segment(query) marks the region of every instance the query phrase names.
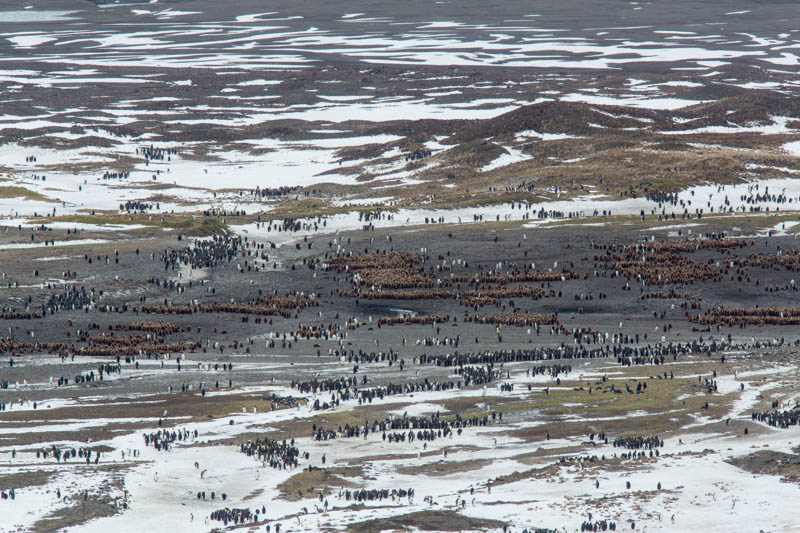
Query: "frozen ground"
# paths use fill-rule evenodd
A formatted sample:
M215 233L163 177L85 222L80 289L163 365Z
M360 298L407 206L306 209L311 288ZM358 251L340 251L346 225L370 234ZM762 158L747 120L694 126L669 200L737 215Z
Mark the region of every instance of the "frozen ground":
M57 385L58 376L84 375L115 358L17 354L4 375L9 388L0 390L4 410L0 416L0 483L16 495L3 520L6 530L53 529L59 523L74 531L165 529L208 531L225 526L209 516L223 507L265 510L252 528L276 527L295 531L358 528L360 522L388 518L404 521L411 512L451 510L474 520L497 520L517 531L529 526L575 529L584 521L611 520L624 529L726 530L732 521L767 530L791 532L792 524L779 503L797 497L792 470L746 472L740 462L759 464L756 452L792 456L798 443L797 425L782 430L751 420L750 412L768 410L772 401L789 410L797 401L794 339L790 330L780 326L693 332L676 299L644 304L618 280L591 277L553 283L566 299L516 302L534 313L561 308L561 322L611 335L584 347L627 346L613 336L650 333L667 344L730 336L741 346L711 355L681 355L660 365L622 365L613 357L502 364L496 381L486 385L398 394L364 403L346 398L334 409L311 410L314 400L329 401L330 393L300 392L290 382L353 375L353 364L331 350L395 350L407 365L361 361L356 376L369 377L369 385L458 379L455 368L418 364L418 355L576 345L579 337L505 327L483 326L460 321L441 325L372 328L379 316L396 316L399 308L459 316L464 312L457 302L369 301L354 305L351 298L322 299L321 306L269 325L252 325L217 314L164 317L169 322L189 326L178 338L201 340L210 350L120 360L122 372L109 374L100 383ZM163 247L163 239L92 244L120 247L120 266L114 269L48 248L16 250L27 255L7 259L4 276L23 280L34 263L47 278L52 270L80 270L83 283L107 288L102 305L135 305L137 298L218 301L208 290L215 287L225 301L243 299L254 288L291 286L308 293L342 287L330 274L308 271L301 259L323 254L332 236L306 233L315 246L303 252L286 245L270 252L282 263L282 272L240 273L235 265L183 272L173 280L204 280L183 292L158 288L143 278L163 275L149 251ZM333 249L379 248L390 241L396 249L418 250L422 231L429 254L449 250L454 275L494 268L499 258L551 266L573 263L588 274L593 266L583 262L593 243L609 240L606 227L561 225L532 228L519 220L478 226L450 224L415 230L386 226L367 233L340 228ZM329 429L393 417L484 417L493 413L505 416L433 441L391 442L379 431L363 436L320 441L312 439L312 426ZM64 338L62 332L99 320L98 335L109 325L157 318L93 310L68 312L23 324L42 343ZM795 292L770 293L750 282L740 297L726 280L675 288L700 297L704 308L755 302L765 306L796 302ZM303 454L296 468L278 471L238 451L240 442L262 438L291 439ZM700 220L690 223L663 223L648 228L617 226L618 238L641 242L642 230L660 238L679 230L710 231L721 221ZM658 457L620 458L625 449L611 445L614 438L639 435L663 438ZM414 489L414 496L352 504L341 490ZM291 333L299 323L338 323L343 332L328 339L297 339ZM748 243L739 255L756 255L791 248L793 236L780 234ZM167 452L145 446L143 435L165 428L190 432ZM101 451L100 463L37 457L36 453L54 448ZM21 283L1 291L8 298L47 294L45 286ZM608 292L609 303L585 301L586 314L576 313L572 295ZM763 285L785 285L792 271L759 273ZM711 251L685 254L698 262L728 261L726 255ZM553 363L572 366L557 377L530 371ZM289 407L268 401L272 394L299 402ZM245 235L257 242L270 238L249 227ZM476 529L502 530L495 522L478 522ZM641 395L623 392L643 382L648 385ZM709 393L703 380L714 380L717 391ZM570 236L571 249L555 245ZM286 237L304 243L303 232ZM458 335L460 347L445 344ZM662 334L667 320L676 327ZM487 234L503 236L495 245ZM5 320L13 329L23 323ZM608 393L611 383L621 394Z
M595 2L507 2L315 3L199 0L116 3L56 0L43 5L8 2L0 8L0 286L3 371L0 379L0 531L277 531L479 530L543 528L578 532L584 522L614 521L619 531L796 531L787 503L798 497L798 425L780 429L753 420L750 414L797 406L797 326L699 326L688 318L718 306L797 309L795 250L800 206L800 138L798 6L781 2ZM494 363L489 384L401 393L366 401L344 399L332 409L311 409L336 394L301 392L293 382L356 377L361 390L393 384L456 382L486 364L451 367L418 363L420 354L484 353L502 349L670 349L690 343L735 343L712 354L681 354L660 364L626 364L614 357ZM606 270L596 246L716 238L721 232L742 239L742 248L686 250L668 258L716 276L664 286ZM381 280L354 287L350 272L320 269L333 255L394 250L422 253L419 275L432 279L386 298ZM363 427L369 421L434 416L487 421L433 441L393 442L395 429L319 441L313 428ZM165 266L161 257L216 234L242 237L246 245L215 267ZM276 469L240 452L240 444L259 438L292 441L302 455L294 469ZM293 293L313 296L313 306L263 316L207 309ZM515 312L556 313L563 329L480 325L467 317ZM579 276L548 282L477 282L480 276L573 268ZM112 333L141 347L128 357L80 355L80 350L103 346ZM663 438L656 454L625 458L614 437ZM166 428L188 432L168 453L145 445L144 435ZM222 508L259 510L259 520L242 526L211 519ZM355 502L343 491L413 489L414 495ZM407 313L448 317L433 325L378 325ZM53 449L92 450L92 459L54 460ZM146 314L143 305L195 308L191 314ZM177 328L164 336L134 329L158 320ZM336 333L307 340L295 332L310 324ZM573 367L556 377L534 370L556 363ZM745 262L768 256L780 269ZM112 367L101 380L88 380L103 364ZM675 292L645 300L643 293Z
M670 431L658 459L618 460L620 448L589 443L585 434L532 443L526 438L508 437L533 426L516 418L487 427L465 429L463 435L425 443L388 443L377 434L364 438L317 442L298 434L296 445L311 456L292 471L276 471L240 453L233 443L256 433L270 437L270 428L284 421L327 418L302 407L268 412L231 414L212 421L183 422L180 418L164 418L165 422L201 435L162 453L144 445L140 433L157 429L156 419L93 419L79 422L69 420L30 427L25 430L75 435L57 440L58 447L85 446L79 439L82 427L136 422L142 430L107 439L92 439L92 447L109 447L102 460L108 468L121 467L122 489L108 489L101 473L75 463L57 467L31 460L32 447L14 445L18 459L12 459L7 445L2 475L44 469L54 473L41 487L18 487L14 506L5 513L4 523L12 529L28 525L60 508L54 492L58 491L73 498L84 493L110 498L118 509L124 501L128 509L106 518L91 520L75 531L139 531L143 526L159 530L206 531L218 525L206 518L210 511L225 504L196 498L197 491L225 493L229 501L268 509L261 518L294 531L313 531L323 527L338 528L357 521L433 509L457 509L462 498L467 503L462 512L469 516L500 520L519 529L526 525L577 527L577 519L592 516L614 520L626 529L666 529L728 531L730 519L746 527L790 532L794 520L781 511L782 502L797 498L797 486L772 476L752 476L725 462L761 449L791 454L798 438L797 429L779 430L752 423L753 436L737 435L715 419ZM336 495L342 490L333 482L324 497L330 504L327 509L314 497L290 502L278 487L310 465L323 468L323 455L329 468L358 464L366 473L348 478L367 488L412 488L414 499L402 498L354 509ZM720 393L739 432L766 390L791 384L796 368L763 364L758 372L741 371L742 359L727 371L739 368L737 378L732 373L718 376ZM448 414L437 402L470 397L436 393L420 393L411 398L398 395L378 405L393 416L425 416L437 411ZM231 390L234 396L256 405L260 394L293 392L277 385ZM503 405L511 398L492 389L479 395L480 405ZM598 418L580 415L580 402L568 423L592 428ZM536 380L536 392L517 395L523 402L540 394L552 381ZM598 461L557 463L560 456L598 456ZM616 374L617 365L592 364L594 375ZM527 381L521 367L513 366L511 382L522 388ZM555 432L554 420L547 417L532 427ZM360 412L358 406L347 402L330 413ZM750 384L755 377L768 381L769 385ZM519 477L519 481L503 482L503 476ZM739 393L738 383L747 383L748 389ZM669 368L676 373L683 367L679 364ZM629 377L614 377L622 385ZM4 431L13 440L14 430ZM539 459L531 462L532 450Z
M493 184L527 172L550 179L559 163L596 175L592 156L608 161L598 150L599 137L624 134L646 152L653 143L641 135L683 135L699 146L740 146L736 136L755 131L766 137L760 143L779 142L790 155L798 134L791 113L769 99L766 116L744 116L737 95L791 99L800 82L791 67L773 68L789 59L798 41L790 22L793 6L765 4L757 10L727 10L713 4L693 5L691 21L670 6L609 3L580 16L569 2L535 8L509 1L488 12L475 5L462 5L456 12L447 4L387 6L359 10L277 4L265 13L253 2L239 2L230 10L202 0L183 1L181 7L58 0L51 11L28 5L5 11L0 26L0 80L4 112L0 118L4 176L11 185L40 193L36 198L3 193L2 214L40 215L55 208L63 214L94 209L114 210L127 200L158 204L156 211L263 209L240 192L294 185L329 199L336 190L356 200L398 192L452 198L466 179L469 190ZM574 105L606 117L602 124L591 118L518 127L514 124L466 139L458 137L476 121L500 120L525 106ZM151 145L178 150L169 160L144 160L136 149ZM497 145L497 151L465 161L461 154L481 138ZM727 166L715 182L759 177ZM407 159L425 146L432 160L419 164ZM123 179L102 179L107 171L126 174ZM766 164L769 172L796 165ZM753 168L759 158L739 152ZM722 109L702 107L717 101ZM25 19L25 32L14 25ZM690 181L704 181L691 171Z

